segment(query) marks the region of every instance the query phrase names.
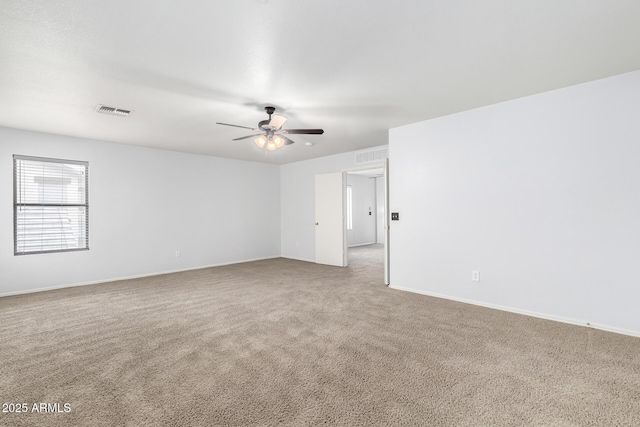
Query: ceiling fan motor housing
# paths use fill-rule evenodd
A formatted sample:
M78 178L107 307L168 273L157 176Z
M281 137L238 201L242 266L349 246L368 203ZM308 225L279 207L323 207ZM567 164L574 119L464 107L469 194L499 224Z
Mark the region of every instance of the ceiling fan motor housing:
M265 130L265 131L270 129L270 127L268 126L270 122L270 120L263 120L258 123L258 127L263 130Z
M263 130L267 131L272 130L274 130L272 126L269 126L270 121L271 123L271 119L272 113L273 115L275 111L275 107L271 106L267 106L264 108L269 117L269 119L260 121L258 124L258 127Z

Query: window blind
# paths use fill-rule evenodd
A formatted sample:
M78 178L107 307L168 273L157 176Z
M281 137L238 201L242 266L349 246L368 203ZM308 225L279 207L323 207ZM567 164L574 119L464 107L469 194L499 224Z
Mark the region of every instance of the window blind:
M89 250L88 241L88 162L69 160L64 160L14 155L14 255L81 250Z

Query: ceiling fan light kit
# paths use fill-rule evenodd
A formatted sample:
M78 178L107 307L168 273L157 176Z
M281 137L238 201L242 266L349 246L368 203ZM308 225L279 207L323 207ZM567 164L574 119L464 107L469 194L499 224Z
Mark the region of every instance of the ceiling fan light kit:
M268 151L273 151L281 147L285 144L285 140L281 137L277 135L270 135L268 136L262 135L257 137L254 141L259 148L264 148L265 143Z
M320 135L324 133L323 129L281 129L287 119L286 117L274 114L276 107L268 106L264 109L270 117L266 120L259 121L257 129L244 126L230 124L217 122L216 124L242 128L261 132L261 133L233 139L234 141L257 137L253 140L260 149L265 147L269 151L274 151L285 145L290 145L295 142L284 135L289 134L315 134Z

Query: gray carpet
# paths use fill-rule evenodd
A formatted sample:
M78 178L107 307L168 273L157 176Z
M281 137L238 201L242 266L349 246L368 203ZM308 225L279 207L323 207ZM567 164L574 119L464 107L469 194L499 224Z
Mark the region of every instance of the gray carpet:
M343 269L284 259L277 259L27 295L0 298L0 402L28 403L28 413L0 413L0 426L266 426L271 425L422 426L640 426L640 339L387 289L382 283L381 251L379 245L351 250L349 268ZM31 412L33 403L70 404L70 413Z

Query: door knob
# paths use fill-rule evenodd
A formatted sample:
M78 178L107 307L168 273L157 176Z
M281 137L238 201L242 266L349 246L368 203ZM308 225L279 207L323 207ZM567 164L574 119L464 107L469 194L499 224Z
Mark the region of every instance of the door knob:
M319 224L319 222L315 222L315 225L318 226Z

